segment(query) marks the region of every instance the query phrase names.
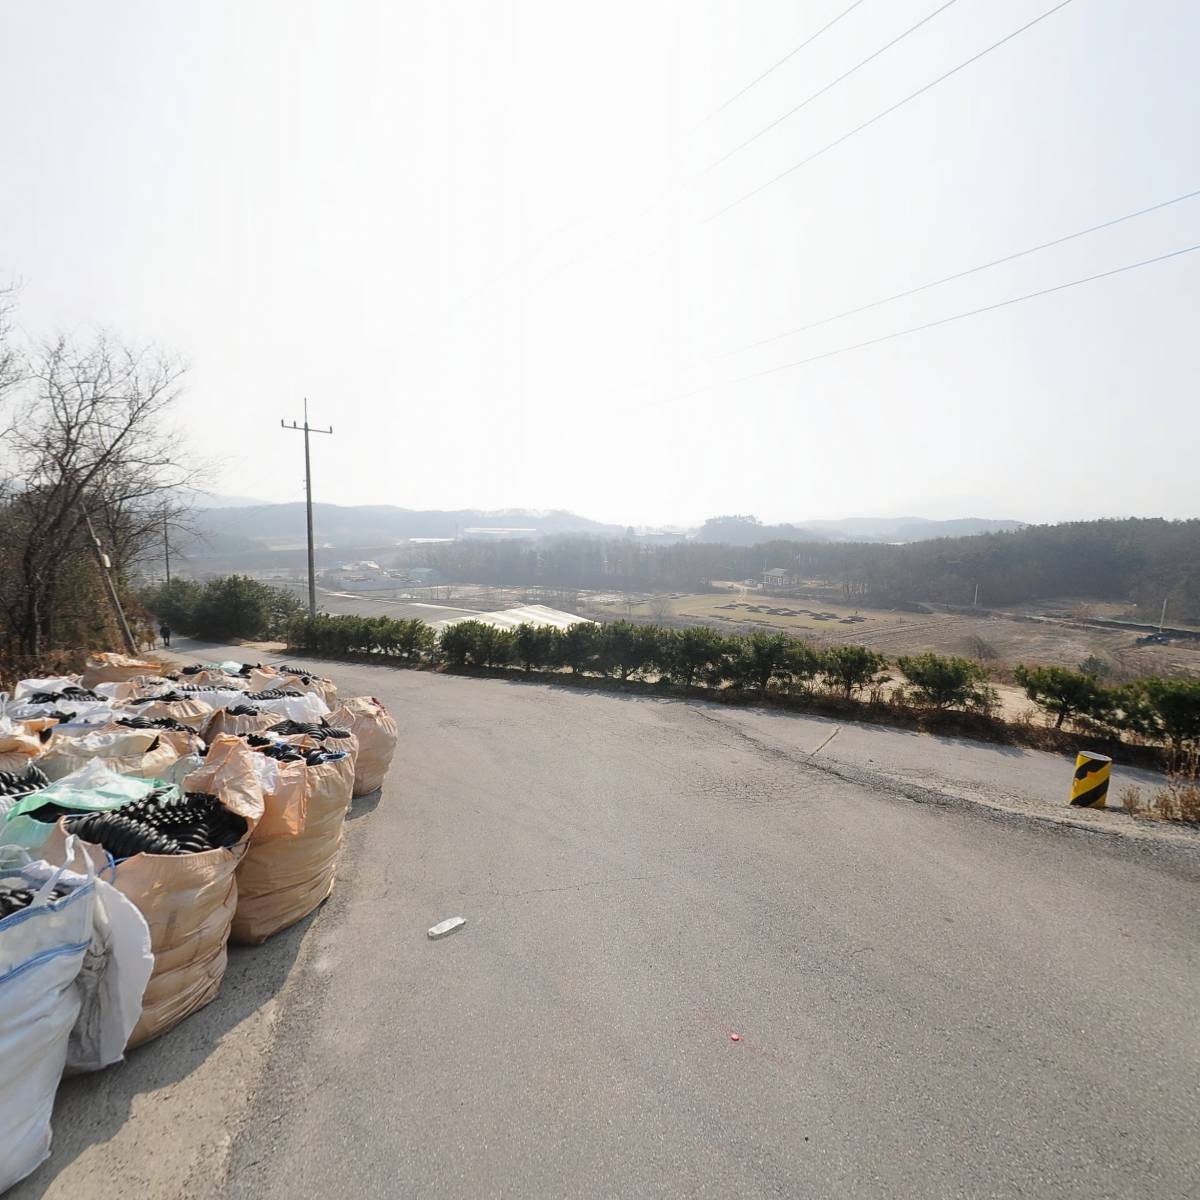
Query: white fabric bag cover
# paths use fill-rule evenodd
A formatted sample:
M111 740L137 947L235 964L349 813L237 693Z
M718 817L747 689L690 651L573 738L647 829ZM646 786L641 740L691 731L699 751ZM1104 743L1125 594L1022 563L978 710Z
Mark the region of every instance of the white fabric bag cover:
M68 1072L95 1071L122 1059L127 1041L141 1016L143 995L154 967L150 930L145 918L133 902L105 880L97 878L92 939L83 960L76 986L82 1004L70 1036L66 1062Z
M94 875L89 860L87 877L39 862L0 871L0 877L19 876L23 885L40 889L32 905L0 920L0 1193L36 1169L49 1155L51 1136L50 1122L56 1091L65 1064L70 1034L80 1009L80 996L74 985L91 940L95 899ZM73 887L69 895L51 903L48 894L56 881ZM75 852L73 838L65 845L68 862Z
M18 681L14 687L12 695L12 702L24 700L28 696L35 693L61 691L68 687L80 687L80 675L66 675L41 678L30 678Z
M307 692L298 696L267 700L257 700L248 702L263 712L278 714L279 719L288 719L301 723L315 723L330 712L329 706L314 692Z

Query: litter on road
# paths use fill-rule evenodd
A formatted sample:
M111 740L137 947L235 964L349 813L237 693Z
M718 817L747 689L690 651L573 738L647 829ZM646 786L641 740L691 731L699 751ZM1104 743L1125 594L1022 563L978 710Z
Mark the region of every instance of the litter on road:
M465 925L465 919L461 917L453 917L445 920L431 927L427 932L429 938L435 940L442 938L456 931Z

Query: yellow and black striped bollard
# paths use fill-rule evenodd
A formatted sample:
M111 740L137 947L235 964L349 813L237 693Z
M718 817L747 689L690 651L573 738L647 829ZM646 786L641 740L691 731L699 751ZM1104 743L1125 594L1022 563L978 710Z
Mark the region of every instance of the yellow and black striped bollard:
M1108 756L1091 752L1081 752L1077 755L1071 792L1070 805L1074 807L1104 807L1109 785L1112 760Z

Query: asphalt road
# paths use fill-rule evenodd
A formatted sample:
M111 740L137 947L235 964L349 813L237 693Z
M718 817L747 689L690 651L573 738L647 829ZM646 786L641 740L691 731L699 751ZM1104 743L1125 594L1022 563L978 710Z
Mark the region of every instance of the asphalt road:
M234 958L222 997L179 1029L103 1075L65 1084L56 1119L56 1158L13 1195L297 1197L1180 1197L1194 1195L1200 1173L1199 871L1194 853L1031 822L967 804L920 802L991 787L1016 793L1060 786L1060 758L855 726L811 759L829 723L755 710L356 666L328 669L344 690L377 694L398 717L402 741L381 800L355 806L336 895L310 923ZM434 943L424 930L459 914L467 927Z

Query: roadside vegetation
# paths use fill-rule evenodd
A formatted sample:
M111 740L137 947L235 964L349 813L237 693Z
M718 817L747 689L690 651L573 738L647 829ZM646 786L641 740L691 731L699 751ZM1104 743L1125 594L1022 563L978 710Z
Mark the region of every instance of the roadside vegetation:
M213 641L236 639L272 639L283 636L289 622L304 611L304 605L292 591L264 584L250 577L234 574L209 580L202 584L188 579L179 579L143 590L139 597L143 606L159 623L164 622L176 633Z
M697 691L727 702L761 701L784 706L893 722L1052 749L1077 748L1082 733L1091 748L1120 751L1124 760L1169 766L1183 762L1200 747L1200 681L1153 678L1110 688L1086 670L1019 667L1017 676L1028 697L1045 714L1045 724L1004 720L998 710L987 667L970 659L928 653L889 660L870 648L852 644L822 647L786 634L728 634L702 627L674 629L619 620L605 624L580 623L561 630L524 624L508 631L477 620L459 621L438 634L422 621L360 616L296 615L284 628L289 650L335 657L379 657L401 666L516 672L662 690ZM1189 811L1185 794L1178 811Z

